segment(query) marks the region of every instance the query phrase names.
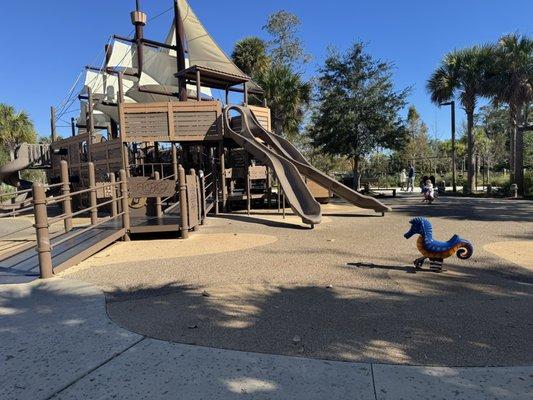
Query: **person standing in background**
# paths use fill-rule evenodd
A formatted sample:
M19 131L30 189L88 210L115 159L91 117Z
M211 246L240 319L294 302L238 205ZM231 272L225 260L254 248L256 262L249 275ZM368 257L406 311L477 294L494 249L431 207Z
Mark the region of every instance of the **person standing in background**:
M402 169L399 176L400 190L406 190L407 175L405 169Z
M414 190L415 168L411 162L409 162L408 177L407 192L410 189L411 192L415 191Z

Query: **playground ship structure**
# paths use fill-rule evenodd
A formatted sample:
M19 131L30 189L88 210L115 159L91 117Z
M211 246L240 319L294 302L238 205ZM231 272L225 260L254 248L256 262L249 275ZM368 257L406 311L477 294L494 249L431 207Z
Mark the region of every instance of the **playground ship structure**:
M133 39L116 35L108 46L103 67L86 66L84 89L79 93L80 117L72 119L71 137L59 138L56 129L56 113L52 107L50 145L21 145L15 155L12 162L0 167L0 180L20 185L19 171L28 168L46 168L50 189L62 182L67 182L73 192L96 185L97 202L109 202L108 182L119 178L119 170L125 171L127 190L122 193L129 208L127 230L133 232L180 230L183 234L192 229L210 212L228 211L233 200L246 201L249 211L253 201L270 204L283 197L303 222L312 225L319 223L321 218L320 200L327 200L332 192L356 206L384 213L390 209L374 198L362 195L314 168L290 142L270 131L270 111L264 99L263 90L236 66L214 41L185 0L173 0L174 19L164 43L143 37L147 16L141 11L139 1L130 18L136 30ZM212 97L212 90L225 91L225 101L218 101ZM250 105L248 100L252 96L262 106ZM83 195L74 208L84 206ZM230 104L230 100L237 97L240 104Z

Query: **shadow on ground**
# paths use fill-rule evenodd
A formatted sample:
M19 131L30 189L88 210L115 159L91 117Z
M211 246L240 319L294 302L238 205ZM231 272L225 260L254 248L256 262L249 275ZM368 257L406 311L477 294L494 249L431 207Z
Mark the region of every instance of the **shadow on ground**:
M210 218L213 218L237 221L242 222L258 224L276 228L280 228L300 230L307 230L312 229L308 226L304 226L287 221L287 222L271 220L260 218L254 217L253 215L225 214L211 215ZM278 214L267 214L270 216L278 216Z
M354 263L337 267L348 268L355 274L361 273L360 268L371 269L377 274L373 279L390 279L394 284L390 290L353 287L304 286L238 285L207 288L190 286L178 282L160 287L119 289L107 293L108 311L111 318L123 327L146 336L184 343L239 350L350 361L428 365L469 366L512 365L530 365L533 361L530 346L533 339L533 315L531 307L532 288L530 283L457 267L444 274L426 273L406 274L411 267L386 263L384 265Z
M485 221L506 221L533 222L533 202L529 201L520 201L500 199L482 198L450 197L442 197L438 199L432 204L420 204L419 197L411 196L388 202L393 208L393 212L403 213L412 216L439 217L464 220Z

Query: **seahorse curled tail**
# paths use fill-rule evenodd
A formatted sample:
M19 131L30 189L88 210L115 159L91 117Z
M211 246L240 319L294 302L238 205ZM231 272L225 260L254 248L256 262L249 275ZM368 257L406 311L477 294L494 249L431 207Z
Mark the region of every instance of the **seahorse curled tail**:
M457 250L456 254L459 259L461 259L465 260L470 258L473 254L474 248L473 250L473 245L467 240L462 239Z

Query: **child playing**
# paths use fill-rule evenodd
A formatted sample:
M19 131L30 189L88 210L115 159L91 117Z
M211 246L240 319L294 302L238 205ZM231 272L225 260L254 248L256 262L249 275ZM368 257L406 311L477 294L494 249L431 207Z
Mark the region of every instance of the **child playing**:
M421 201L423 202L428 202L430 205L435 199L435 192L433 184L431 180L427 179L425 182L425 184L422 188L422 193L424 197L425 198Z

